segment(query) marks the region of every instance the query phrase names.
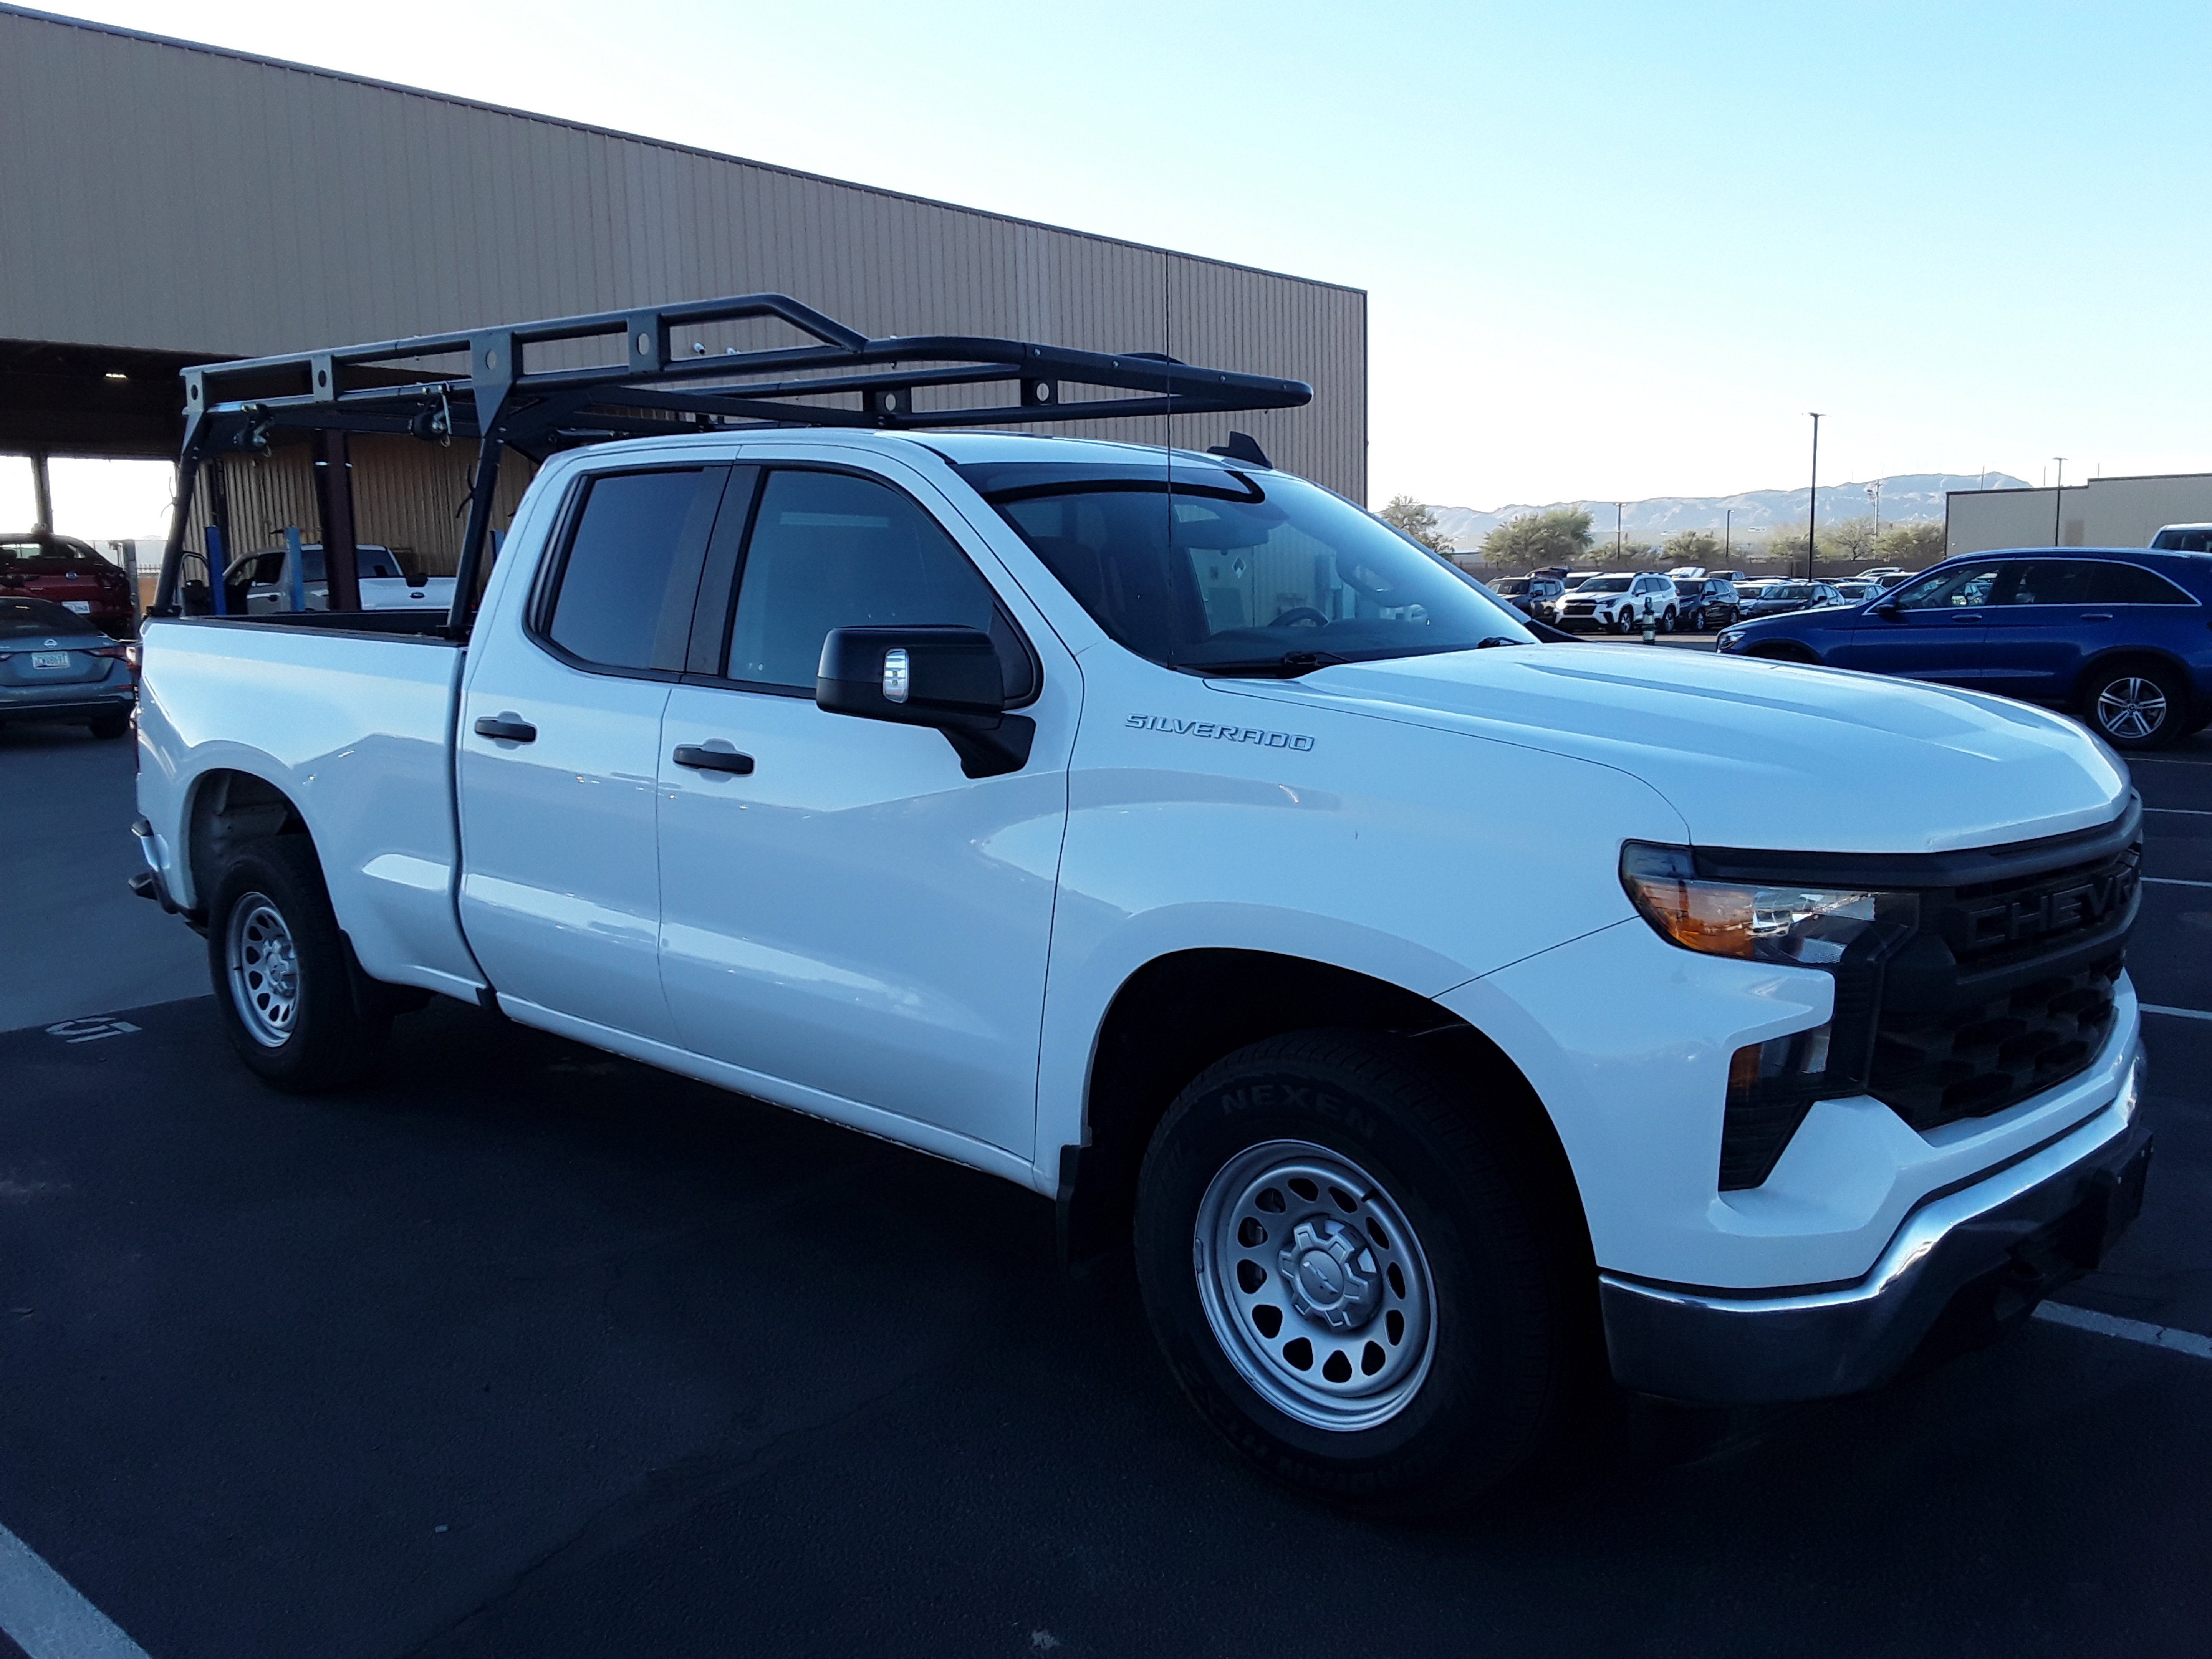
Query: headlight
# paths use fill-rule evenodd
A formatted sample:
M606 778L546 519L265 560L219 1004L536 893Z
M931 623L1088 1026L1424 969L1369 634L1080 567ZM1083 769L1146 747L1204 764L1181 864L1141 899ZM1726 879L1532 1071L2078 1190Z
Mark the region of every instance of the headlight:
M1881 953L1913 930L1917 922L1917 896L1910 893L1762 885L1698 878L1689 849L1631 842L1624 846L1620 865L1621 882L1638 911L1662 936L1681 947L1703 953L1818 968Z
M1734 630L1724 630L1717 638L1717 648L1723 651L1733 650L1740 645L1743 637L1741 633Z

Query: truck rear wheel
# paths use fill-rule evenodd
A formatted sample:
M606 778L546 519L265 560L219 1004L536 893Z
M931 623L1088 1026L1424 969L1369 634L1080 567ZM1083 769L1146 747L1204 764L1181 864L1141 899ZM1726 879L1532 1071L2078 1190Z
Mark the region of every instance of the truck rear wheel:
M207 937L218 1016L232 1045L248 1068L279 1090L305 1093L336 1088L355 1079L370 1064L389 1029L390 1012L368 993L331 908L313 847L304 836L283 836L252 844L233 859L218 879L209 908Z
M1176 1379L1202 1414L1245 1455L1286 1483L1349 1506L1400 1514L1434 1513L1462 1505L1502 1481L1540 1449L1564 1400L1576 1350L1552 1226L1529 1206L1541 1182L1516 1178L1513 1154L1484 1132L1481 1118L1401 1042L1363 1033L1322 1031L1267 1040L1220 1060L1186 1088L1156 1131L1143 1168L1135 1221L1137 1265L1150 1322Z

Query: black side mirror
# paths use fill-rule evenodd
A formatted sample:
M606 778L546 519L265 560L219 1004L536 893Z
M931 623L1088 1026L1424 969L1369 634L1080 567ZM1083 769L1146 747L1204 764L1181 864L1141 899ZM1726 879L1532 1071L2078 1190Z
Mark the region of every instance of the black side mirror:
M962 627L856 627L835 629L826 636L817 670L817 704L826 712L939 729L959 757L964 775L974 779L1017 771L1026 763L1035 738L1035 720L1006 712L1006 694L1000 660L988 631Z
M1901 614L1903 608L1898 600L1893 598L1884 598L1870 606L1870 611L1874 614L1893 619Z

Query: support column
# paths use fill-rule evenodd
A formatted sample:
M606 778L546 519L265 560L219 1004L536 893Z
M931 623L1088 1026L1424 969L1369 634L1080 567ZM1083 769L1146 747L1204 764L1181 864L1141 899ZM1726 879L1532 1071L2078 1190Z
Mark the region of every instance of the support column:
M48 458L42 451L30 454L34 504L34 532L50 533L53 528Z

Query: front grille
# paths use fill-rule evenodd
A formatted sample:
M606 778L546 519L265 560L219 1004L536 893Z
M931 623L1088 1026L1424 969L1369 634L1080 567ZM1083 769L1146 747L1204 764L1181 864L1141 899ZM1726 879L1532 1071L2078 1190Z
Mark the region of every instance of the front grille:
M2120 953L2085 969L2043 979L1990 999L1932 1014L1885 1011L1877 1030L1869 1091L1887 1103L1913 1128L1924 1131L1966 1117L1992 1114L2065 1081L2088 1066L2111 1032L2115 1015L2114 987L2123 965Z
M2112 1032L2115 992L2136 905L2141 857L2139 843L2101 861L2013 881L1978 884L1923 894L1920 933L1887 968L1867 1087L1917 1130L1996 1112L2063 1082L2087 1066Z

